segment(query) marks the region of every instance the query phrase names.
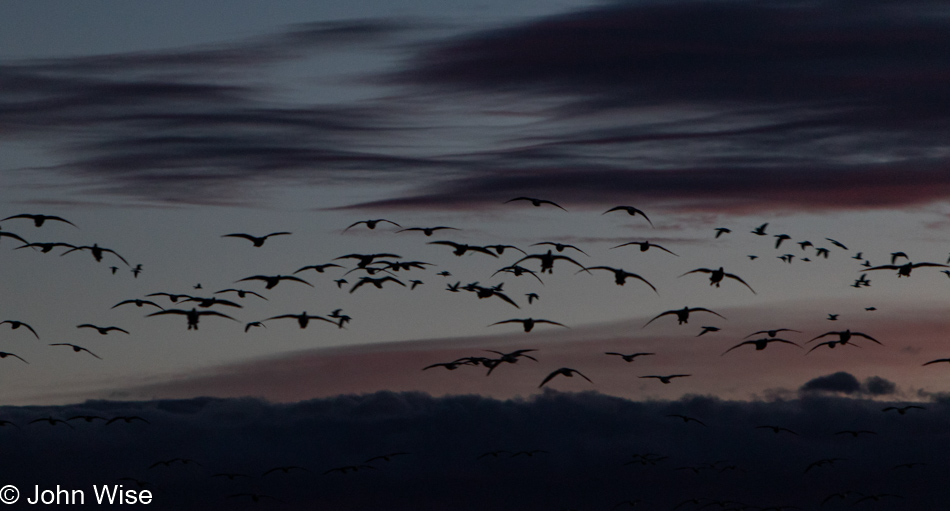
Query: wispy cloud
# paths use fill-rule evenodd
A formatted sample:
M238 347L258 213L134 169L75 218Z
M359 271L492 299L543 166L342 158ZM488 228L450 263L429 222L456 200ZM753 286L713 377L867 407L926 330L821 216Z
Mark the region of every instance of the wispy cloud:
M264 184L272 186L337 183L359 186L359 176L393 184L388 198L351 206L357 208L476 209L517 195L532 194L576 204L649 203L678 211L737 212L898 208L948 199L949 67L944 57L950 50L950 18L930 0L868 2L856 11L845 1L810 3L681 0L674 2L619 2L484 30L457 31L451 36L421 32L418 24L371 21L293 26L269 36L214 47L12 63L0 68L0 137L40 137L51 141L59 162L52 169L97 183L97 192L171 202L245 201ZM321 68L332 80L344 79L373 99L316 101L328 84L288 85L287 63L302 64L328 52L358 51L394 56L356 71Z

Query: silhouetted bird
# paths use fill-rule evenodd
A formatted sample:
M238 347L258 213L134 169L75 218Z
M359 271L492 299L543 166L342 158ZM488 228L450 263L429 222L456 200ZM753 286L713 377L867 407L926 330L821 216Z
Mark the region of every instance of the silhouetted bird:
M265 289L271 289L277 286L282 281L288 281L299 282L307 285L313 287L309 282L291 275L278 275L274 276L257 275L241 279L235 282L255 280L260 280L266 283Z
M723 266L718 268L719 269L714 270L706 268L700 268L686 272L679 277L681 277L693 273L710 273L710 284L720 288L720 284L725 277L733 279L743 284L755 294L755 291L746 282L736 275L734 274L724 272Z
M560 375L567 377L571 377L575 374L580 376L589 382L593 383L590 379L578 371L571 368L563 367L556 370L549 374L542 382L539 386L539 388L547 383L555 377Z
M349 292L352 293L357 289L365 284L371 284L378 289L382 289L382 285L388 281L392 281L404 287L406 285L399 280L390 276L386 276L381 278L361 277L359 282L358 282L351 288Z
M586 267L569 257L561 255L554 255L551 250L548 250L546 254L534 254L526 256L514 263L516 265L521 262L530 259L538 259L541 263L541 273L547 272L549 273L553 273L553 266L555 261L560 260L566 260L580 267L583 271L587 271Z
M75 328L91 328L96 330L101 335L107 335L111 331L117 331L129 334L127 330L114 326L102 327L90 324L80 324Z
M760 339L741 342L722 353L724 355L729 352L744 345L754 345L756 350L759 351L764 350L770 343L777 342L793 345L802 349L798 344L787 340L775 338L764 338Z
M97 262L101 262L104 253L111 253L124 262L128 266L132 267L123 257L113 250L111 249L100 247L96 244L92 246L78 246L62 253L61 256L64 256L74 251L89 250Z
M526 319L511 319L497 322L487 326L492 326L509 323L522 323L525 332L530 332L537 323L550 324L567 328L566 325L553 321L542 319L524 318Z
M81 351L85 351L96 358L101 360L101 357L100 357L86 348L76 345L68 343L55 343L53 344L49 344L49 346L67 346L71 347L73 351L77 353Z
M10 324L12 330L16 330L22 326L31 332L38 340L39 337L36 331L29 325L20 321L12 320L3 320L5 321L0 321L0 325L5 324Z
M647 322L642 328L648 325L655 320L666 315L676 315L678 324L688 323L688 319L691 312L706 312L711 313L725 319L725 317L711 310L701 307L695 307L693 308L685 307L682 309L666 311L656 316Z
M607 266L594 266L592 267L585 268L577 272L583 271L596 270L604 270L612 272L615 278L615 284L620 286L624 285L627 278L635 278L647 284L654 292L658 294L658 292L654 286L648 281L639 275L634 273L631 273L619 268L615 268Z
M402 229L396 232L398 233L400 232L415 231L419 231L423 232L425 236L431 236L435 231L440 230L460 230L454 227L440 226L436 227L414 227Z
M19 359L23 362L29 364L26 360L15 354L7 352L0 352L0 359L3 359L9 357L13 357Z
M554 206L567 212L567 210L554 202L549 200L540 199L522 196L522 197L513 198L503 203L507 203L523 200L531 202L532 206L539 207L543 204L549 204Z
M345 232L349 229L357 225L362 224L366 224L367 228L371 230L375 229L378 223L383 222L389 223L398 227L402 227L401 225L395 222L389 220L383 219L377 219L373 220L369 220L359 221L352 224L342 231Z
M254 247L261 247L269 237L283 235L289 235L292 233L284 231L285 232L276 232L265 235L259 237L244 233L234 233L221 236L224 237L233 237L245 239L251 241Z
M200 317L203 316L217 316L236 321L234 318L219 312L210 310L199 311L195 308L190 310L172 309L157 312L147 315L146 317L169 314L185 315L187 319L187 330L197 330Z
M624 354L616 352L605 352L605 354L610 355L619 356L625 361L629 363L634 361L637 357L655 355L655 353L640 352L636 353L628 354Z
M653 375L641 376L638 378L649 379L656 379L660 380L663 384L667 384L671 383L672 379L676 378L687 377L692 376L689 374L675 374L673 375Z
M616 206L602 213L602 215L615 211L623 211L627 212L630 216L634 216L638 214L645 218L652 227L654 227L651 220L647 216L643 211L634 207L630 206Z
M640 252L645 252L652 247L657 248L673 255L679 256L666 248L648 241L644 241L640 242L636 241L632 241L610 248L614 249L630 245L638 245Z
M37 214L20 214L1 219L0 222L12 219L20 219L20 218L33 220L35 227L42 227L47 220L58 221L63 222L78 228L75 224L61 217L57 216Z

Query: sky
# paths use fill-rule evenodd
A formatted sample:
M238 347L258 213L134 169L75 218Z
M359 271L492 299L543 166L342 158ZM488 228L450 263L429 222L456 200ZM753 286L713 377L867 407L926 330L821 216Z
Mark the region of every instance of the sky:
M926 441L946 441L947 366L925 362L950 357L946 344L950 213L948 65L950 14L940 1L850 1L400 2L241 2L0 2L0 220L0 230L30 242L109 247L99 263L89 250L33 249L11 236L0 237L3 259L0 337L3 357L1 414L38 442L65 429L29 420L83 414L135 414L165 425L130 424L124 443L149 434L155 448L75 482L156 475L145 466L163 457L201 457L205 470L261 470L274 460L226 454L237 436L171 454L168 447L229 417L257 442L318 473L375 455L341 444L302 453L296 441L308 420L329 437L381 434L378 450L413 451L404 480L376 473L381 495L399 491L419 509L475 506L410 488L433 469L492 450L545 449L555 454L525 485L579 473L586 462L614 466L612 409L660 437L655 448L625 438L620 449L674 450L678 433L694 441L751 436L714 452L669 454L675 465L740 457L748 468L758 450L775 448L789 456L858 458L854 445L840 442L837 429L875 428L881 459L860 463L862 475L802 492L792 485L762 483L750 492L751 472L774 473L779 467L752 467L728 484L712 477L684 483L670 466L642 496L621 497L595 485L537 502L535 489L509 502L522 509L606 508L629 497L658 510L676 505L664 489L683 484L710 498L745 498L766 506L814 506L836 490L862 492L842 505L875 509L919 509L946 497L925 484L948 467ZM168 505L209 505L233 487L200 488L194 473L163 481ZM380 259L423 262L376 289L349 254L384 254ZM780 417L809 440L766 446L751 425ZM915 484L897 478L869 485L870 470L908 462L902 455L928 462ZM701 412L719 436L693 437L688 427L669 430L665 414ZM468 439L471 451L454 449L442 429L430 453L421 456L424 431L443 425ZM590 414L589 443L572 450L573 425L547 414ZM246 493L279 492L290 507L320 501L263 479ZM437 366L468 357L492 357L517 350L533 350L513 364ZM104 447L95 426L73 422L93 443L66 456L76 463ZM18 484L53 484L71 470L44 471L37 463ZM175 302L154 292L231 300L241 307ZM183 317L157 308L216 311L232 318L203 316L194 331ZM549 249L571 258L543 274L537 257ZM451 246L434 242L515 247L454 255ZM893 441L899 423L918 430L920 442ZM484 479L464 463L444 480ZM469 284L496 289L512 302L463 290ZM269 290L254 275L295 275ZM550 433L547 447L523 446L533 431ZM862 333L846 344L817 346L845 331ZM620 285L598 265L637 274ZM821 424L820 415L837 406L855 412ZM259 246L230 234L278 234ZM373 428L354 427L350 408L361 409ZM682 325L667 311L700 306ZM342 503L329 495L325 503L362 510L379 502ZM284 314L320 315L304 329ZM478 429L510 433L505 442L491 443ZM538 273L518 276L497 270L516 264ZM509 319L546 319L529 332ZM901 277L893 265L930 262ZM903 404L925 407L905 414L880 409ZM58 215L38 227L22 214ZM544 378L561 367L581 372L573 377ZM353 319L339 327L328 316L336 309ZM115 305L133 299L152 299L157 306ZM741 342L777 337L762 350ZM402 228L449 226L430 235ZM82 324L123 328L104 335ZM648 353L629 362L609 353ZM479 416L494 409L509 410L495 420ZM715 286L712 269L732 275ZM652 376L687 374L666 384ZM216 294L238 288L261 295ZM322 273L302 267L337 263ZM499 495L516 494L517 477ZM635 206L638 215L608 209Z

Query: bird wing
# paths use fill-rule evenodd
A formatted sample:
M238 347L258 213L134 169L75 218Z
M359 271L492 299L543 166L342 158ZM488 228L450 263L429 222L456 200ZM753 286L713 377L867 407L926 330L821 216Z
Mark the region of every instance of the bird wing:
M670 310L662 313L656 316L647 322L642 328L648 325L653 321L663 316L673 314L675 314L679 311L674 310Z
M693 312L700 311L711 313L720 317L724 319L728 319L718 313L715 312L706 308L701 307L697 307L695 308L688 308L689 312ZM675 314L675 311L671 311L674 312Z
M307 285L311 287L313 287L313 285L306 281L298 277L297 277L290 275L280 275L279 277L278 275L278 280L286 280L295 281L306 284Z
M654 290L654 292L658 294L658 292L656 288L649 282L645 279L639 275L633 273L625 272L626 276L635 278L642 281Z
M562 374L560 370L556 370L548 375L542 382L539 386L539 388L542 387L548 382L552 379L559 374Z
M108 252L113 254L121 260L126 264L131 267L127 260L120 255L115 251L111 249L104 248L100 249L104 252Z
M511 298L504 294L496 291L494 293L493 291L493 296L496 296L505 301L520 309L520 305L519 307Z
M587 268L582 265L568 256L560 255L554 255L552 256L553 260L566 260L576 265L581 268L582 268L583 271L587 271Z
M232 317L217 311L209 310L204 311L198 311L198 316L217 316L232 320L237 321L236 319Z
M685 273L679 276L680 277L693 273L712 273L715 271L707 268L700 268L698 269L692 270Z
M757 294L745 281L736 275L734 274L729 273L725 273L724 276L731 278L738 281L743 284L753 292L753 294Z
M868 335L862 333L856 332L851 332L852 337L853 336L862 337L872 341L879 344L880 345L882 345L882 343Z
M730 348L724 352L723 352L721 356L735 349L744 345L753 344L755 344L755 341L746 341L738 344Z
M353 227L362 223L367 223L368 225L368 222L364 220L365 221L359 221L352 224L347 227L342 231L345 232L349 229Z

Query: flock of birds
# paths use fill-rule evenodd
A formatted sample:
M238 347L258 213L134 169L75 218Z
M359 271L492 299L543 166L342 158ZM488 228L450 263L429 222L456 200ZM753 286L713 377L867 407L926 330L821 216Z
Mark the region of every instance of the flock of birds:
M398 285L413 290L427 282L401 276L428 272L436 264L419 260L409 260L390 252L344 254L319 264L306 265L286 274L237 276L230 285L257 285L256 290L228 286L204 296L200 283L187 292L153 291L117 302L111 308L132 307L148 309L147 318L184 315L186 330L198 330L201 319L217 318L242 323L245 333L278 321L293 320L301 330L319 322L341 330L355 320L339 307L324 315L292 312L241 322L234 313L257 301L268 301L267 292L285 284L314 287L306 275L335 273L335 286L349 294ZM506 253L516 255L484 280L498 276L523 277L542 286L544 277L564 268L576 273L609 272L615 285L624 287L629 279L658 293L657 287L644 276L614 266L585 264L574 257L591 256L579 246L553 241L539 241L523 248L508 244L474 245L446 239L427 241L427 245L450 248L452 256L475 256L500 260ZM722 352L723 356L747 346L761 352L770 346L785 345L803 350L806 355L822 347L855 346L858 339L881 345L881 341L867 333L845 329L829 330L801 343L783 337L801 331L788 328L769 328L746 335L741 341ZM136 279L144 270L142 263L134 266L116 250L98 245L28 241L33 235L0 230L0 241L7 238L20 243L14 250L33 250L42 255L61 248L60 256L88 252L97 264L107 259L116 263L108 269L116 275L120 261ZM488 376L501 366L514 365L525 359L538 363L538 347L502 351L489 349L490 356L467 356L422 367L421 371L482 367ZM775 239L770 248L779 251L786 241L797 243L802 252L780 254L775 257L787 263L830 257L832 250L850 251L845 244L830 238L824 238L834 249L816 246L809 240L793 241L788 234L769 234L767 222L750 230L751 235ZM890 253L890 264L873 265L859 253L851 257L859 262L852 288L870 287L869 273L882 270L896 271L897 277L909 277L915 268L950 268L950 263L912 262L904 252ZM452 282L450 269L434 273L444 281L446 293L472 292L479 300L494 298L520 311L523 304L504 289L504 283L486 286L479 282ZM419 233L428 238L463 230L452 226L407 227L386 218L356 221L342 230L392 228L397 233ZM678 277L708 276L709 287L740 285L754 295L756 291L745 279L721 266L690 269ZM81 415L67 418L39 417L27 424L65 425L71 428L74 421L130 424L136 422L151 424L145 417ZM788 506L756 507L736 502L689 498L675 508L694 509L779 510L796 508ZM645 328L670 316L681 326L698 314L727 319L721 314L706 307L686 307L659 312L641 326ZM410 453L399 451L371 458L362 462L319 470L323 475L346 474L378 469L372 463L387 462ZM517 324L528 334L538 325L571 328L559 321L528 317L504 319L491 323L488 327ZM292 232L280 231L262 235L239 233L223 234L223 238L247 241L250 249L262 249L271 238L291 236ZM79 229L75 224L57 215L19 214L2 219L2 223L30 220L37 229L49 222L58 222ZM557 379L578 377L594 385L590 376L573 367L559 367L540 378L539 389ZM616 245L610 250L633 246L642 253L654 249L676 258L680 255L654 242L637 240ZM84 323L75 328L92 330L101 335L132 334L121 326ZM500 450L484 452L479 458L532 456L547 452L543 450L510 451ZM41 339L40 327L17 319L3 319L0 324L30 332L37 339ZM657 353L610 351L603 354L630 363ZM631 206L615 206L602 214L624 212L633 217L642 217L652 229L653 221L641 210ZM552 201L529 197L516 197L505 203L526 202L533 206L566 209ZM638 374L638 379L653 379L664 385L692 374ZM226 495L255 502L280 498L250 490ZM875 503L900 496L885 494L857 494L852 504ZM48 346L65 347L98 359L107 358L74 343L56 342ZM262 475L312 470L295 465L283 465L264 470ZM644 453L629 463L655 466L664 458ZM881 411L903 415L911 410L927 410L920 405L890 406ZM158 461L147 469L195 462L184 457ZM877 434L872 430L841 430L834 434L857 437ZM245 473L221 472L210 477L236 480L251 477ZM834 464L836 457L814 461L804 472ZM793 435L799 434L780 425L767 424L756 427ZM669 417L706 426L702 419L673 413ZM731 228L721 227L714 229L713 240L732 234ZM698 336L719 332L722 327L703 325ZM675 470L727 469L714 465L681 467ZM540 299L539 292L524 293L528 306ZM9 357L30 363L16 353L2 351L0 359ZM926 361L924 366L950 362L950 357ZM629 500L614 507L637 507L637 503ZM0 420L0 426L21 427L8 420ZM127 478L140 486L147 484L139 479ZM838 314L829 314L827 320L838 321ZM529 253L530 247L540 247L536 253ZM825 502L839 498L832 494ZM751 261L760 256L748 255Z

